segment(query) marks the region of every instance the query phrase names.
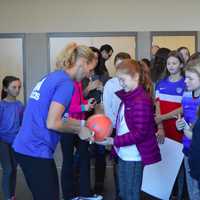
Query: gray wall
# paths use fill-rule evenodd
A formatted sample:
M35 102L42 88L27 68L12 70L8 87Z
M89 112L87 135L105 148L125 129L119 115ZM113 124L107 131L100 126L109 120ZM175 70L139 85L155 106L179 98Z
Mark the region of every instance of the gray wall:
M145 58L149 58L150 60L150 56L151 40L151 36L150 32L138 32L137 37L137 58L140 59Z
M32 90L32 89L35 84L42 76L48 72L48 39L47 34L43 33L34 33L32 34L25 34L24 45L25 50L24 48L25 54L24 52L25 59L24 57L25 64L24 62L25 68L25 74L24 72L25 78L25 89L27 98Z
M168 1L160 0L156 0L152 1L148 0L103 0L99 1L95 0L38 0L0 0L0 32L9 33L13 32L14 33L18 32L29 33L54 32L89 32L136 31L185 31L200 30L200 11L199 13L200 4L200 0L166 0Z

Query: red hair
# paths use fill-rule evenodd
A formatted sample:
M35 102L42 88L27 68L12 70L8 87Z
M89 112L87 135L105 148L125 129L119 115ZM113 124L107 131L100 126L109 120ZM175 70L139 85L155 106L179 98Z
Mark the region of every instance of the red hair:
M150 76L150 72L149 68L145 65L144 64L132 59L124 59L118 66L117 71L121 73L131 75L129 76L133 77L136 75L134 74L139 74L139 85L143 86L146 91L151 94L152 94L153 89L153 85Z

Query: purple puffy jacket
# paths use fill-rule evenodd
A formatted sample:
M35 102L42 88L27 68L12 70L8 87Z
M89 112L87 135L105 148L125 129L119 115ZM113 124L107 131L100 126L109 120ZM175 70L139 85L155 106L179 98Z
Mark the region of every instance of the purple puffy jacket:
M161 160L160 150L159 149L155 133L156 131L154 117L153 102L151 98L147 92L143 89L144 88L140 86L133 91L127 92L123 90L116 92L117 95L121 100L124 105L124 113L127 126L130 132L119 136L115 136L114 141L114 145L117 147L121 147L136 144L137 148L140 153L142 159L142 163L145 165L153 164Z

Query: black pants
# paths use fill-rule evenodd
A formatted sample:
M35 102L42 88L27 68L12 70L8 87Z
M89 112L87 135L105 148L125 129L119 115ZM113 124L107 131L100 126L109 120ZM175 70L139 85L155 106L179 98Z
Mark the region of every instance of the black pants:
M4 199L6 200L12 198L10 197L15 196L16 180L17 168L17 164L11 144L5 143L7 142L0 141L0 162L3 170L2 181L2 190L4 195Z
M61 140L61 146L63 157L63 161L61 173L61 181L62 187L63 197L65 200L69 200L70 198L74 197L74 190L75 192L74 183L74 153L74 147L77 146L77 151L79 152L80 158L80 180L79 191L79 195L85 197L90 196L90 157L89 152L88 150L89 146L88 142L80 140L77 135L68 133L70 134L68 134L62 135Z
M94 144L95 158L95 192L98 193L102 193L104 189L104 182L106 170L106 151L104 146L96 144Z
M55 163L53 159L49 159L37 158L23 155L15 152L16 157L17 161L20 165L24 174L26 181L30 190L31 190L33 197L34 200L59 200L59 188L57 171Z
M185 171L184 164L183 161L180 167L179 172L176 178L172 192L171 197L174 196L176 196L177 200L181 200L186 198L187 200L188 196L187 191L186 180Z
M198 181L199 191L200 189L200 178Z
M106 151L105 146L100 145L96 144L94 144L93 148L95 160L95 187L94 189L96 193L100 193L100 194L104 192L104 183L106 172ZM114 177L116 189L116 196L118 196L119 191L117 180L117 171L115 165L114 168ZM114 137L116 134L116 129L113 129L112 135L110 136Z

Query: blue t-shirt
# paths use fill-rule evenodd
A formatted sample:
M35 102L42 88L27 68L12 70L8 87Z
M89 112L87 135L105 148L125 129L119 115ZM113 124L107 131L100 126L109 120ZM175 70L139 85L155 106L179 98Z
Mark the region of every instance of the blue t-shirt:
M185 91L183 95L182 104L184 117L185 121L189 124L195 124L195 123L197 119L197 114L198 108L200 105L200 97L196 98L193 97L192 92L188 91ZM188 151L190 147L191 143L191 140L185 136L183 136L183 142L184 148L183 152L187 155L188 155Z
M14 101L10 102L12 101L1 100L3 101L0 101L0 140L7 143L12 144L14 139L16 136L19 130L22 120L24 107L22 103L19 101L18 100Z
M30 156L35 157L51 159L53 158L53 154L59 141L60 137L59 132L47 129L46 122L48 115L50 104L54 101L63 105L66 109L64 113L67 112L71 99L73 92L74 83L73 81L66 72L62 70L58 70L47 75L41 81L37 83L31 94L26 108L24 114L22 125L13 145L14 150L19 153Z

